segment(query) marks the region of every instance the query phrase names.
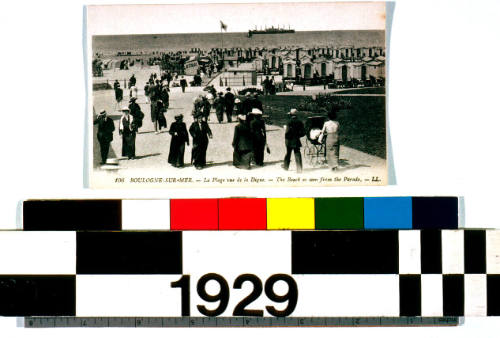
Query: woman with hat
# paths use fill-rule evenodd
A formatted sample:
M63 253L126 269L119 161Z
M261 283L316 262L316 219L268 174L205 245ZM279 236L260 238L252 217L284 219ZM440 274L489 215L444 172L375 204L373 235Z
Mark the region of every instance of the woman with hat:
M184 160L185 144L189 145L189 139L187 130L186 125L183 121L183 114L179 114L175 116L175 121L171 124L169 132L172 137L170 145L170 150L169 152L168 161L172 166L180 168L184 166Z
M246 115L238 115L239 123L235 127L233 140L232 145L234 149L233 154L233 165L238 168L243 169L250 169L253 156L253 149L252 134L250 129L246 122Z
M131 159L135 159L135 147L136 129L133 116L131 115L128 107L124 106L121 110L122 110L123 114L121 118L120 117L119 133L122 137L122 156Z
M195 116L195 121L190 125L189 132L192 137L192 159L191 161L194 165L196 169L203 169L206 165L206 153L208 146L209 140L207 139L212 138L212 132L204 118L202 113L197 113Z
M262 111L254 107L251 112L252 116L254 117L250 123L250 127L252 135L253 144L254 160L257 166L264 166L264 153L266 145L266 129L264 120L262 118Z
M326 146L326 155L329 166L331 170L337 170L339 163L339 139L338 134L339 128L339 124L336 120L337 116L337 109L333 107L328 114L328 120L324 124L320 135L319 140L323 140L326 135L325 148Z

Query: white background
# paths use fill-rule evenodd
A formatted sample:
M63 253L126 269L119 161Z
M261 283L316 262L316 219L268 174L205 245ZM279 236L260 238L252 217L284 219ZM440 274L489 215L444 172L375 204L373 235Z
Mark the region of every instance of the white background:
M251 189L93 191L84 188L85 90L83 55L83 1L41 1L4 1L0 6L0 123L1 127L0 138L0 228L10 228L20 224L18 203L25 198L108 198L115 197L142 198L250 196L272 197L325 196L444 195L460 195L465 197L465 227L500 227L498 216L499 168L499 108L500 68L497 63L500 56L500 1L396 1L390 48L388 115L397 185L387 187L259 190ZM498 337L500 319L467 319L464 326L456 328L345 328L255 329L245 330L225 329L90 329L26 330L15 327L15 319L0 319L0 336L5 337L60 337L117 336L121 337L150 336L154 337L185 336L251 337L266 334L280 334L294 336L355 337Z

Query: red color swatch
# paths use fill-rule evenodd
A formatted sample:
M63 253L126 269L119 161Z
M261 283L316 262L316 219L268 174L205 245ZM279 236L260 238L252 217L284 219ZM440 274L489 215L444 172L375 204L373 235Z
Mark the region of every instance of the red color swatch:
M243 198L239 199L219 199L219 230L266 230L267 226L267 218L266 199L262 198L246 199Z
M218 230L218 199L172 199L170 202L170 230Z

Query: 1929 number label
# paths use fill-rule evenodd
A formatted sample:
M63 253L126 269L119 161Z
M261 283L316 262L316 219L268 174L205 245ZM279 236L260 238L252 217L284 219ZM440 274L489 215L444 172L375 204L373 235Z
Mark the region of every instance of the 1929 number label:
M252 283L253 287L252 291L236 305L233 312L233 316L253 316L262 317L265 312L261 309L249 309L252 303L257 300L264 290L267 298L276 303L287 303L286 309L281 310L276 309L272 304L265 307L266 311L271 315L277 317L285 317L290 315L294 310L296 306L298 297L298 290L296 282L291 276L284 274L274 274L265 281L264 288L261 280L256 275L250 274L242 274L235 279L233 285L233 289L241 289L243 284L246 282ZM198 280L197 287L197 292L200 298L208 302L218 302L218 306L214 309L210 310L204 305L197 305L198 311L203 315L212 317L221 315L227 308L230 296L230 292L228 283L223 276L215 273L209 273L204 275ZM181 310L182 316L190 316L190 275L184 275L178 280L171 283L171 288L181 288ZM288 286L287 294L279 295L274 292L274 284L279 281L284 281ZM208 281L216 281L219 285L219 292L215 294L209 294L206 289Z

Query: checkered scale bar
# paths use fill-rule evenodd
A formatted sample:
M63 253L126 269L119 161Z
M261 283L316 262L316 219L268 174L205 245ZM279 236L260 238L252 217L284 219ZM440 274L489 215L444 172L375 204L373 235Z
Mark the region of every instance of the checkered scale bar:
M199 199L145 200L30 200L23 203L23 226L25 230L198 230L306 230L399 229L457 229L459 225L458 197L350 197L344 198L253 198Z
M193 317L204 316L198 304L212 310L217 304L207 302L197 287L204 276L217 274L226 281L230 292L226 309L217 315L231 318L238 303L250 294L250 284L236 287L238 276L252 274L255 282L265 284L276 274L289 275L296 284L296 305L290 317L391 317L406 316L429 317L454 316L500 316L500 230L410 230L238 231L0 231L0 316L180 317L187 308ZM287 304L272 301L267 292L260 292L247 308L263 310L264 317L273 315L265 310L271 306L281 310ZM189 274L188 286L190 301L182 305L181 290L170 285ZM291 286L279 282L274 285L276 295L285 295ZM207 294L217 294L217 287L213 290L208 282Z

